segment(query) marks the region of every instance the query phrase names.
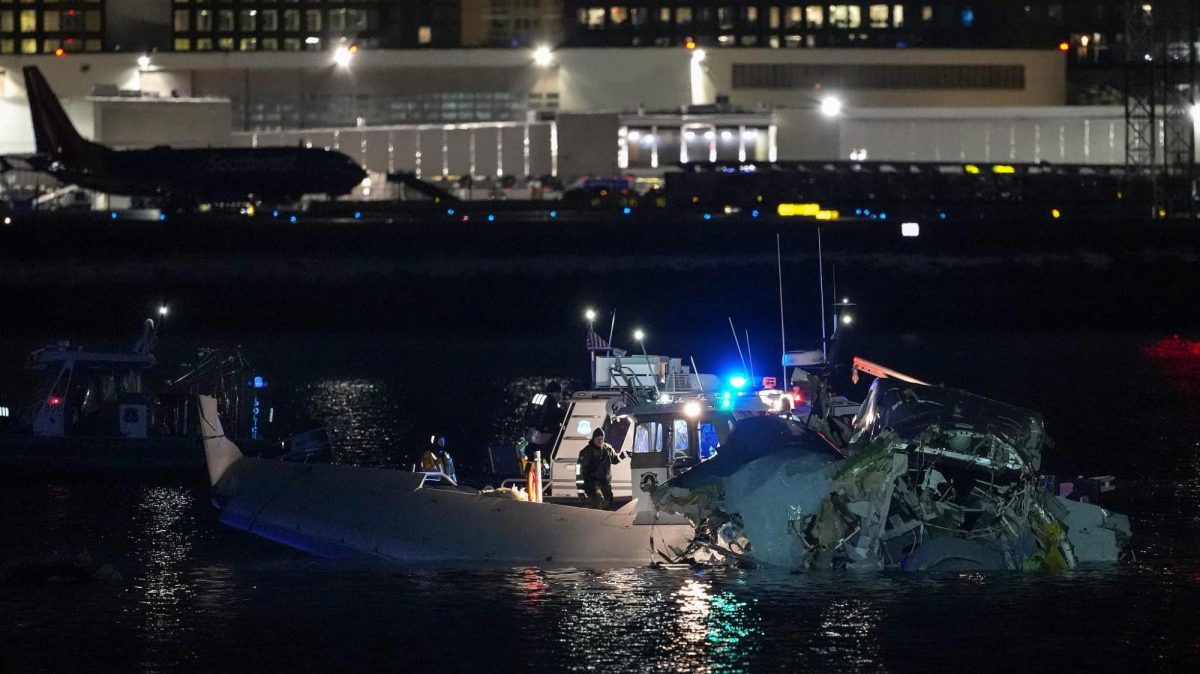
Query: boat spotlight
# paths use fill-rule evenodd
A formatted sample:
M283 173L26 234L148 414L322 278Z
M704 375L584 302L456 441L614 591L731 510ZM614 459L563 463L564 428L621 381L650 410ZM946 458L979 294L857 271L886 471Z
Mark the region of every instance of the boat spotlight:
M846 314L842 316L842 323L847 326L853 324L853 318L850 314Z
M699 403L695 401L689 401L684 407L684 412L686 416L693 418L700 416L701 409Z
M149 68L151 64L151 60L149 56L144 54L137 58L137 64L140 69L145 70Z
M333 58L336 65L343 68L348 68L353 58L353 52L350 47L343 45L339 45L335 50Z
M736 376L730 377L729 382L732 387L736 389L741 389L745 387L747 382L746 377L738 375Z
M536 65L540 67L547 67L553 64L553 54L551 50L548 46L543 45L537 47L533 53L533 59Z
M641 342L644 340L645 334L641 329L636 329L633 334L634 339L639 342Z
M588 322L594 322L597 316L595 310L589 307L585 312L585 317Z
M160 316L165 317L167 316L168 312L168 307L165 305L160 306L160 307L158 312Z

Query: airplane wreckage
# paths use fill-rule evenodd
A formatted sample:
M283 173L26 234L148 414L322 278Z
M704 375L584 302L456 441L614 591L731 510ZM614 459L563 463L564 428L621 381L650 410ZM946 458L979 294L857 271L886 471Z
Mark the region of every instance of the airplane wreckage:
M759 416L741 420L716 457L652 489L656 509L686 516L696 527L696 535L677 561L758 565L795 569L1012 570L1071 569L1080 565L1117 562L1125 557L1131 531L1128 518L1087 502L1054 494L1039 473L1047 439L1040 414L959 390L934 386L857 358L853 367L877 376L857 414L841 416L821 377L814 377L814 403L808 416Z

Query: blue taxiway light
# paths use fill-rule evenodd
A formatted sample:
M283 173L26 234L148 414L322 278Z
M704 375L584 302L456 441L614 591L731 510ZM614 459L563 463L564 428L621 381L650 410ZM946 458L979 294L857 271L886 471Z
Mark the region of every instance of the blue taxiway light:
M109 213L112 220L117 220L118 218L118 214L114 211Z
M447 216L451 216L455 215L456 210L452 208L448 208L450 209L447 209Z
M299 220L298 219L296 215L292 215L293 216L290 216L289 220L291 223L295 223Z
M495 219L495 218L494 214L488 214L487 219L489 222L493 222Z
M623 214L628 215L632 212L630 207L624 207L623 210Z
M942 212L939 212L939 219L944 220L947 218L946 213Z
M886 220L887 218L887 214L885 213L880 213L879 217L881 221L882 220Z
M705 221L706 220L711 220L712 218L712 214L710 213L704 213L703 217Z
M354 215L354 219L358 220L361 219L362 215L360 211L355 211Z
M558 215L556 210L553 210L549 212L549 217L553 218L557 218L557 214Z
M158 217L159 222L160 221L166 221L167 219L167 215L163 213L160 213Z
M279 216L279 212L277 209L272 211L272 217L278 218L277 217Z
M751 212L751 217L755 218L759 217L759 213L760 214L758 209L753 209Z

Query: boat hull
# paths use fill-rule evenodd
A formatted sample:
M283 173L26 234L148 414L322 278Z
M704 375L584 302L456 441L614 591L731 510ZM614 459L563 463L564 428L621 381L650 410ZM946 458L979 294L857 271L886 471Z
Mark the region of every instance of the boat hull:
M499 562L553 564L643 564L661 560L686 546L694 531L689 524L634 524L636 501L615 512L546 503L533 503L483 496L472 492L422 486L423 474L325 464L308 465L244 458L232 463L214 486L214 500L223 523L324 557L371 556L398 562Z

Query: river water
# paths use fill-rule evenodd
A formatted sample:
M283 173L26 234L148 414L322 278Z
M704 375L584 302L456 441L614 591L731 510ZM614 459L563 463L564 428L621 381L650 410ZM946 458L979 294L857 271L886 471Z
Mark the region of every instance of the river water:
M4 479L0 484L0 565L69 549L113 566L122 578L87 582L0 580L0 672L76 671L322 671L533 669L604 671L907 671L1005 669L1185 670L1200 664L1200 376L1200 347L1170 333L930 333L883 331L859 335L855 351L911 372L1041 411L1056 443L1045 468L1063 475L1113 473L1121 477L1113 506L1132 518L1137 561L1119 567L1052 574L791 574L768 570L725 571L637 568L404 568L327 562L218 525L202 476L192 480L141 480L128 474ZM363 464L403 463L430 432L444 432L467 471L483 470L483 447L518 432L519 403L548 380L577 381L583 374L578 350L548 340L471 340L325 334L244 340L244 348L270 372L281 424L299 428L315 419L341 416L348 430L338 443L338 461ZM3 349L13 353L31 345L8 340ZM711 363L725 346L702 350Z

